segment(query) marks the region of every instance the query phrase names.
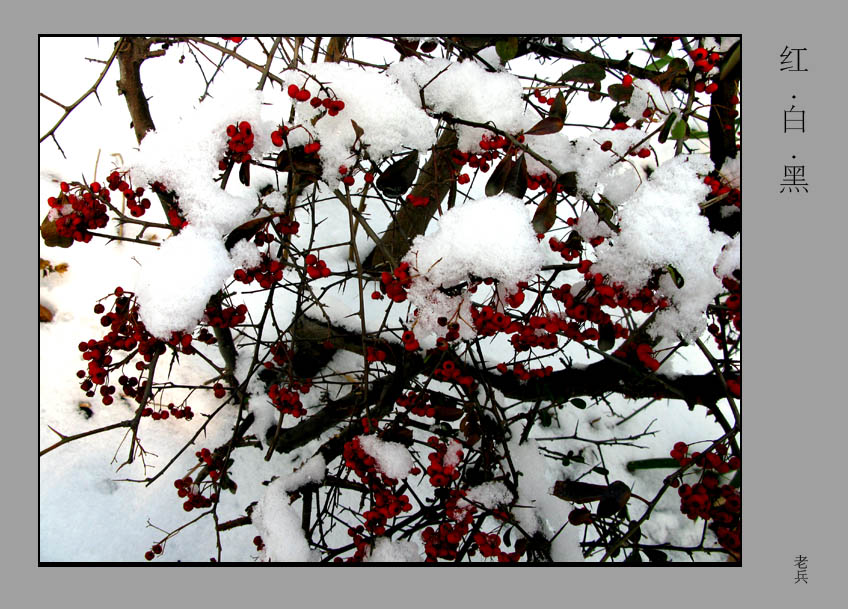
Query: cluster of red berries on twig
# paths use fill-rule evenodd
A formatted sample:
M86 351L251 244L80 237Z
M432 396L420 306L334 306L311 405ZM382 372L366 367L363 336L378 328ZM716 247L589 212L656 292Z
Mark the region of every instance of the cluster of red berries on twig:
M288 96L299 102L310 101L310 105L314 108L322 107L326 110L328 115L335 116L345 108L345 104L342 100L329 98L322 98L316 95L313 98L311 93L306 88L301 88L294 84L290 84L287 89Z
M312 279L323 278L327 277L331 274L331 270L327 266L325 261L321 260L314 254L308 254L305 258L306 265L305 270L308 276Z
M368 363L372 363L385 361L387 356L386 352L381 349L375 348L377 347L367 346L366 349L366 359Z
M372 299L382 299L381 293L386 295L395 302L399 303L407 300L407 289L411 286L412 280L409 273L410 263L403 262L395 269L391 273L384 270L381 274L380 292L376 292L372 293Z
M151 407L145 407L140 415L143 417L149 417L153 420L166 420L170 417L177 419L190 420L195 416L190 406L187 405L178 409L173 403L169 403L166 409L155 410Z
M364 484L371 499L369 508L361 513L365 523L348 529L348 535L352 537L356 548L355 554L348 558L347 562L360 562L366 555L370 545L362 535L366 530L373 536L385 535L387 522L402 513L411 511L412 507L406 494L400 493L397 489L398 481L379 471L375 458L367 453L361 445L359 435L345 444L343 450L344 463Z
M545 104L551 106L555 100L555 96L548 97L544 95L544 93L541 89L537 88L533 90L533 94L537 101L541 104Z
M406 202L415 207L422 207L428 205L430 201L430 197L426 196L418 196L410 194L406 196Z
M151 549L146 552L144 556L146 560L151 561L157 556L162 554L164 550L162 545L157 543L152 546Z
M94 182L89 188L82 184L76 185L76 194L70 192L71 187L67 182L61 182L59 197L48 197L48 204L54 217L57 234L61 237L71 239L76 242L89 242L92 238L91 230L104 228L108 224L109 218L107 214L108 208L106 204L109 200L109 191L100 187L100 183Z
M522 363L517 363L513 365L511 372L520 380L526 381L532 378L544 378L551 375L553 372L553 368L548 366L527 370ZM507 364L502 362L497 365L496 368L501 374L507 374L510 370Z
M410 330L407 330L402 333L401 339L404 345L404 348L408 351L417 351L420 347L419 341L416 338L414 332Z
M209 497L203 496L200 484L195 483L191 476L188 476L174 481L174 485L177 490L177 495L186 500L183 504L183 509L187 512L197 509L211 507L218 498L218 494L215 492L211 493Z
M283 273L285 267L285 263L275 258L271 258L268 253L261 253L260 264L256 267L249 269L237 269L233 274L234 279L245 284L249 284L255 281L263 288L267 289L276 282L282 281Z
M112 355L113 351L125 351L141 355L145 361L136 362L136 370L143 371L151 360L154 352L164 353L166 349L165 343L150 335L138 317L138 307L132 294L119 287L114 291L115 303L108 313L102 303L97 303L94 307L94 313L102 315L100 324L111 329L101 340L92 339L79 343L78 347L84 360L88 362L87 370L79 370L76 375L83 380L80 386L89 398L95 396L93 385L101 385L100 391L103 403L107 406L113 402L116 388L108 383L109 373L124 366L130 358L123 358L118 362L114 361ZM124 394L138 400L143 394L143 385L139 386L139 379L122 374L119 379Z
M729 456L727 446L721 443L711 451L705 453L695 452L688 454L689 446L682 442L677 442L669 454L683 466L693 463L701 468L698 482L694 484L679 484L678 493L681 498L680 511L693 521L700 518L710 522L709 527L716 535L720 545L729 551L738 552L741 547L741 496L738 489L729 484L720 484L720 475L739 469L741 462L738 456Z
M467 375L463 375L461 371L452 360L446 359L433 371L433 377L440 380L448 382L455 382L464 387L472 387L475 383L473 376Z
M241 304L235 307L228 307L224 308L214 305L207 306L204 312L205 320L209 326L217 328L233 328L241 324L246 320L247 310L247 305Z
M246 121L242 121L237 125L231 124L227 126L226 131L229 138L225 157L219 161L219 169L224 171L233 163L248 163L251 159L249 152L253 147L254 143L254 134L250 123Z
M282 413L298 418L306 414L305 408L301 402L299 394L307 394L311 389L311 382L307 381L302 382L292 381L289 386L280 385L275 383L268 388L268 395L275 408Z

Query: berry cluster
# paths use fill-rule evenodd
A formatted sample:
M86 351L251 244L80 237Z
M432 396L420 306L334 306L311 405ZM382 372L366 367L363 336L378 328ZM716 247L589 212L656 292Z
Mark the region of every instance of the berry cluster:
M513 365L512 372L519 380L526 381L532 378L544 378L551 375L554 369L550 366L527 370L522 363L517 363ZM495 368L504 375L510 371L506 363L499 363Z
M660 362L654 357L653 348L649 343L643 343L632 342L621 346L612 355L626 361L639 362L652 373L660 367Z
M370 363L386 361L385 360L387 356L386 352L380 349L374 347L368 346L366 348L366 360Z
M432 436L428 439L427 444L436 451L429 454L427 459L431 462L426 471L429 477L430 484L436 488L447 487L454 481L458 480L460 476L457 466L462 460L464 453L457 441L452 441L450 450L445 443L440 441L438 437Z
M131 357L122 358L120 362L113 362L112 351L135 352L142 356L145 362L150 362L154 352L164 353L166 349L165 344L148 333L143 323L138 318L138 307L131 295L119 287L114 292L115 300L112 310L105 314L105 307L101 302L95 305L94 310L95 314L103 314L100 321L101 325L111 329L101 340L92 339L78 343L78 347L84 360L88 361L88 369L77 371L78 378L84 379L80 386L89 398L95 396L93 385L101 385L100 391L104 405L110 405L114 399L115 387L108 384L108 376L110 372L122 367ZM121 375L119 381L125 394L138 400L143 394L143 385L139 386L139 378ZM142 371L147 367L144 362L138 361L135 366L137 371Z
M576 248L570 247L567 242L563 242L552 236L549 240L549 246L552 251L557 252L568 262L580 257L581 253L581 250Z
M339 175L342 176L341 182L347 186L352 186L355 182L353 175L349 172L349 168L342 164L339 168Z
M537 88L532 92L536 99L540 104L553 105L554 101L555 101L555 97L546 97L541 89Z
M323 107L330 116L336 116L339 112L345 108L344 102L337 99L325 98L323 99L318 96L312 97L312 94L305 88L302 89L294 84L290 84L287 90L288 96L299 102L310 100L310 105L314 108Z
M321 260L314 254L308 254L305 258L306 267L305 268L307 275L312 279L327 277L331 274L331 270L326 265L325 261Z
M138 187L134 189L127 181L127 172L112 171L107 178L108 186L111 191L118 191L124 196L127 207L133 217L141 217L151 206L151 201L147 198L142 198L146 189L142 187ZM94 183L90 186L94 189Z
M429 392L423 391L420 392L410 391L405 396L401 395L396 401L396 403L410 411L414 414L423 417L434 417L436 412L435 408L430 402L430 396Z
M728 448L723 444L716 446L714 451L704 453L694 452L688 456L688 446L682 442L677 442L669 454L683 466L692 463L702 468L699 481L693 485L683 484L679 486L678 493L681 498L680 511L693 521L701 517L706 521L712 521L708 526L716 535L720 545L730 551L738 551L741 546L741 496L738 490L729 484L720 484L719 476L738 469L741 465L740 459L735 456L728 457Z
M690 52L690 56L694 62L694 67L696 71L706 74L712 70L721 58L720 54L716 52L710 52L702 47L698 47Z
M205 447L195 453L200 463L204 464L207 470L210 480L217 482L225 474L225 470L227 466L222 456L214 453ZM230 459L230 464L233 462Z
M422 207L428 205L430 201L430 198L426 196L418 196L410 194L406 196L406 201L414 207Z
M403 261L399 266L390 273L384 270L381 275L380 292L373 292L372 298L376 299L380 299L380 293L387 295L393 301L399 303L405 301L408 295L406 290L410 287L412 280L409 273L409 263Z
M349 528L348 535L352 537L357 550L352 557L348 558L348 562L360 562L365 556L369 545L362 534L365 530L375 536L384 535L389 519L394 518L402 513L411 511L412 507L406 494L400 494L397 490L398 481L380 472L375 459L362 448L358 435L345 444L343 450L343 457L345 464L365 485L371 495L371 508L363 512L364 524Z
M146 560L151 561L157 556L163 554L163 546L157 543L152 546L151 549L146 552L144 556Z
M230 124L225 131L230 138L227 143L227 150L224 158L219 161L219 169L223 171L233 163L248 163L251 159L249 152L252 148L254 144L254 135L250 123L246 121L241 121L238 125Z
M401 339L404 345L405 350L410 351L417 351L420 347L419 341L416 338L414 332L407 330L402 333Z
M463 375L452 360L444 360L433 372L433 376L438 379L448 382L455 382L464 387L471 387L474 383L474 378L469 375Z
M203 495L200 485L195 483L190 475L174 481L174 485L177 490L177 495L181 498L186 499L183 504L183 508L187 513L195 509L200 509L210 507L219 498L216 492L211 493L209 497Z
M296 418L303 416L307 412L300 400L299 394L305 394L309 392L311 388L311 383L307 381L301 383L294 380L289 387L279 385L275 383L269 387L268 394L275 408L284 414L288 414Z
M204 312L205 320L209 326L217 328L233 328L246 321L247 305L241 304L236 307L231 307L221 308L220 306L212 305L207 306Z
M559 192L563 192L565 189L564 185L556 183L549 174L543 174L528 175L527 184L528 189L534 191L541 188L547 193L551 193L555 189Z
M287 126L283 125L276 130L271 133L271 140L274 145L278 147L283 147L285 139L290 130Z
M163 409L155 410L150 407L145 407L142 412L141 416L145 417L149 417L153 420L166 420L171 416L177 419L191 420L194 416L192 409L187 405L181 408L177 408L173 403L167 405L167 410Z
M101 187L96 181L88 187L80 184L75 184L76 194L70 192L70 185L62 181L59 196L48 198L48 204L51 208L49 218L55 222L57 234L61 237L78 242L88 243L93 237L90 230L104 228L108 223L109 218L107 214L108 208L106 204L109 200L109 192Z
M438 325L447 329L445 336L437 338L437 348L442 351L447 350L450 341L458 340L459 336L459 323L455 321L449 321L447 317L442 316L437 319Z
M523 555L523 552L519 550L512 552L507 552L501 549L501 537L494 533L486 534L479 531L473 535L473 539L482 557L496 557L499 562L518 562ZM516 542L516 546L520 545Z
M459 501L464 499L466 491L461 489L452 489L444 503L444 510L448 520L439 524L438 528L428 527L422 531L422 540L425 544L426 562L434 562L441 558L454 561L457 557L459 545L470 529L476 509L473 505L467 504L459 508Z
M234 279L246 284L250 284L255 280L261 287L266 289L271 287L274 283L282 281L283 271L285 267L284 263L275 258L273 260L268 253L262 253L259 266L251 269L237 269L233 274Z
M512 319L509 315L496 310L492 307L487 305L479 308L473 304L471 308L472 321L479 336L492 336L500 332L512 333L520 330L520 324Z

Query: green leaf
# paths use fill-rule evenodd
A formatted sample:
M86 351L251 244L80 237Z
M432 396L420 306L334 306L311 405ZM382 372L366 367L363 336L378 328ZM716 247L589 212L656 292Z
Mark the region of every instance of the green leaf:
M418 169L418 151L413 151L391 165L385 170L381 174L376 181L377 188L385 195L391 197L400 197L411 187L415 180Z
M668 563L668 558L666 554L662 551L651 548L643 548L642 550L648 559L652 563L659 564L663 564Z
M615 123L626 122L630 120L630 117L623 113L622 109L620 105L616 105L610 112L610 119Z
M666 142L668 138L671 131L672 127L677 120L677 114L671 114L666 120L658 136L658 140L661 144Z
M584 63L573 67L567 72L560 77L560 81L572 81L586 83L601 82L605 76L605 71L603 67L593 63Z
M720 71L719 80L723 80L728 77L728 75L732 73L741 60L741 41L737 41L725 55L726 58L723 62L719 69Z
M509 194L519 199L523 198L526 191L528 178L525 155L523 153L510 169L503 188L504 193Z
M489 178L485 187L485 193L487 197L492 197L502 192L504 188L514 162L510 156L505 156L495 168Z
M587 404L583 399L579 398L572 398L570 401L576 408L581 409L585 409L587 406Z
M56 225L55 221L50 221L46 215L40 227L41 235L45 245L49 247L60 247L65 248L69 247L74 243L73 238L60 236Z
M577 196L577 171L571 171L559 175L557 179L557 184L563 187L563 192L570 196Z
M617 83L609 86L608 88L608 92L611 98L616 102L629 102L633 92L633 86L625 87L622 85Z
M562 118L555 116L549 116L542 119L531 128L524 133L527 135L541 135L557 133L563 128L564 122Z
M277 212L266 216L250 220L233 229L225 241L225 247L228 252L241 240L252 239L268 222L277 217L285 215L285 212Z
M551 107L549 112L549 116L560 118L564 120L567 114L567 105L564 97L561 91L559 91L552 106Z
M557 194L556 189L553 189L539 204L532 220L532 225L534 230L537 234L542 233L546 233L553 225L556 219L557 203Z
M644 68L649 71L659 71L665 67L673 58L673 56L667 55L667 56L657 59L651 62Z
M679 464L677 460L670 458L650 458L646 459L643 459L627 462L626 469L631 472L648 469L675 469L679 467Z
M676 287L680 290L684 285L684 279L682 275L672 265L668 265L667 268L669 274Z
M664 59L667 57L672 45L672 39L668 37L661 37L656 39L653 49L651 51L651 56Z
M674 124L671 130L670 135L671 139L678 140L687 140L690 134L690 130L688 124L685 120L677 120Z
M615 327L610 323L599 325L599 333L598 348L602 351L606 352L612 349L615 343Z
M735 488L740 488L741 486L741 469L737 470L734 476L730 482L730 485Z
M601 466L597 466L593 468L593 472L594 471L599 474L605 476L609 474L609 471L605 468Z
M518 51L518 37L510 37L505 40L497 41L495 47L499 57L504 64L506 63L515 57Z
M548 409L541 409L539 412L540 423L542 427L550 427L553 421L551 413Z

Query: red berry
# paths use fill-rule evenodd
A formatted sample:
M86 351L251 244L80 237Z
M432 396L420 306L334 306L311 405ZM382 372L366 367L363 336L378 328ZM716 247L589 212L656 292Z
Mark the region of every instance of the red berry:
M622 80L622 86L627 87L631 87L633 82L633 78L630 74L626 74Z

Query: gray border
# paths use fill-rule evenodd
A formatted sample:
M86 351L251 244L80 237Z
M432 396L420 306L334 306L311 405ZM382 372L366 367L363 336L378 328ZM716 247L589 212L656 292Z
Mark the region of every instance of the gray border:
M33 596L46 606L75 599L90 606L214 600L216 606L240 602L293 601L392 603L414 590L413 605L499 601L498 606L532 602L638 602L645 594L655 606L684 603L709 606L748 593L763 601L810 602L810 596L836 598L836 570L844 563L824 527L841 516L835 467L844 411L835 385L845 330L821 309L838 306L838 287L842 217L824 216L842 203L838 180L844 172L835 150L844 129L835 87L828 87L829 74L844 89L844 70L839 69L842 18L817 1L743 9L741 3L713 1L689 5L645 1L562 4L426 2L407 8L399 2L317 3L272 14L258 3L207 1L200 6L154 1L133 8L84 0L60 6L17 5L16 21L7 28L4 55L6 129L11 129L3 154L9 177L35 174L23 159L38 157L34 132L37 82L37 33L95 34L99 32L256 31L257 24L273 23L285 31L305 33L426 33L541 32L552 29L568 32L669 33L676 27L744 34L744 199L745 337L746 459L744 568L706 572L699 568L612 573L607 570L512 569L507 573L478 568L444 569L432 573L417 569L316 570L301 567L274 572L249 568L228 576L226 585L213 570L165 570L37 568L37 460L33 457L21 471L8 468L7 493L25 502L20 506L8 499L7 532L15 537L2 558L15 572L11 580L19 589L10 597ZM30 392L38 384L20 381L38 374L34 341L23 323L6 323L17 333L5 344L12 354L4 367L4 386L15 390L6 403L7 429L25 430L6 437L11 454L34 454L31 438L36 436ZM788 154L804 158L812 191L806 197L781 197L777 187ZM32 182L7 179L7 209L15 209L12 227L34 221L29 206ZM808 113L807 133L794 141L781 131L781 112L796 92ZM809 47L809 74L779 73L777 56L784 45ZM29 294L36 277L26 259L6 267L13 272L6 284ZM810 585L795 585L792 558L800 552L810 557ZM9 320L30 319L33 307L28 298L12 300ZM26 142L24 156L10 142ZM18 236L25 252L33 243Z

